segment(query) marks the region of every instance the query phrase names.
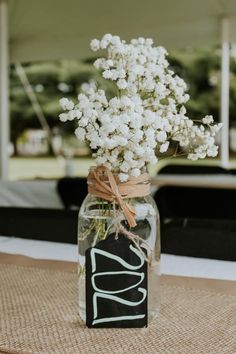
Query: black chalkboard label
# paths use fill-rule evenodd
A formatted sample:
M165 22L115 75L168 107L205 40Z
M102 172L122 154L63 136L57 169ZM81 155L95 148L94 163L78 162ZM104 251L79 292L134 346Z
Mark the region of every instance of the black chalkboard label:
M98 243L95 247L89 248L86 252L86 325L89 327L132 328L147 327L147 263L141 253L135 246L131 240L120 233L116 238L116 234L111 234L108 238Z

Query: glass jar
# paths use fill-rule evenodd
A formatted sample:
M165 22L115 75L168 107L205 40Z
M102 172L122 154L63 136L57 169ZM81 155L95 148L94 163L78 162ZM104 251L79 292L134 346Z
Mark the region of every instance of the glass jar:
M79 314L82 320L86 322L85 266L85 253L88 248L93 247L100 241L108 237L110 234L115 232L114 208L112 203L92 195L88 194L80 208L78 226L78 240L79 262ZM159 311L160 291L159 281L160 273L160 230L159 215L156 204L151 195L145 197L128 199L129 205L135 207L137 227L129 228L121 210L116 205L116 215L118 213L122 224L130 231L140 236L148 246L149 252L152 252L152 261L148 268L148 322L157 317Z

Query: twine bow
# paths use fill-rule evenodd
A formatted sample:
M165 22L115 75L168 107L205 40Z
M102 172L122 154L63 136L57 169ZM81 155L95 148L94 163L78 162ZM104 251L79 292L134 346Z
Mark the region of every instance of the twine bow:
M135 218L136 214L135 209L124 200L126 198L142 197L147 196L150 192L150 184L149 177L147 173L143 174L138 177L130 177L128 181L123 183L119 181L118 177L113 175L113 173L105 166L99 166L91 170L88 176L88 192L93 195L111 202L114 201L119 205L122 210L127 221L130 227L135 227L137 224Z

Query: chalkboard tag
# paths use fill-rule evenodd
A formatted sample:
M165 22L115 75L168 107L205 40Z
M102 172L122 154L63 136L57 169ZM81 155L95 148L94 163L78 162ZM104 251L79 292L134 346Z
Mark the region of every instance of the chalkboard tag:
M122 234L112 234L106 239L101 241L94 247L87 249L86 254L86 326L93 328L132 328L147 327L147 263L139 250L135 247L134 243Z

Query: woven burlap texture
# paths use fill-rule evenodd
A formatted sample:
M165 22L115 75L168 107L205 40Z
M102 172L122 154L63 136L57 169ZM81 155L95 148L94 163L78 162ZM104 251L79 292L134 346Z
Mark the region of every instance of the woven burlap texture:
M211 354L236 354L236 296L197 289L167 285L163 285L161 289L162 294L161 311L159 318L150 324L148 328L140 329L88 329L84 327L77 314L78 303L76 274L57 271L22 267L14 265L0 265L0 352L7 353L26 353L101 354L106 353L113 354L156 354L160 353L189 354L202 353Z

